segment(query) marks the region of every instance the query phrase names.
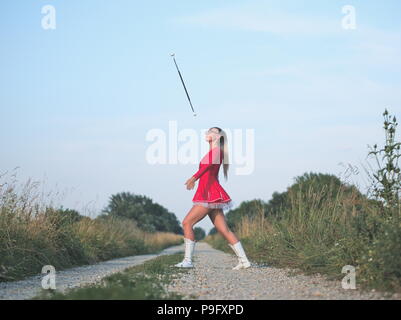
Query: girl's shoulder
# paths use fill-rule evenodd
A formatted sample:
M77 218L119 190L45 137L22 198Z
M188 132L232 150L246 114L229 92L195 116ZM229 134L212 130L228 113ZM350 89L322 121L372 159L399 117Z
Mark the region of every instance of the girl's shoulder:
M204 155L204 156L201 161L203 163L209 162L210 161L208 160L217 161L216 163L220 163L224 154L220 147L215 147L211 149Z

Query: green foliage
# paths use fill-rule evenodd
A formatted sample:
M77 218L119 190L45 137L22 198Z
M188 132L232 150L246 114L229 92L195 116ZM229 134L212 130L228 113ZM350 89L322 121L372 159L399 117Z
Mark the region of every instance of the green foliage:
M175 215L162 206L154 202L149 198L145 196L137 195L127 192L123 192L111 196L107 207L103 211L103 213L114 216L122 217L134 220L137 223L138 227L145 231L152 232L158 231L171 232L179 234L183 233L180 224Z
M214 227L212 227L208 234L209 235L214 235L218 232L216 228Z
M194 230L195 238L195 240L200 241L198 240L202 240L205 236L206 234L204 230L200 227L196 227L192 230Z
M386 139L385 142L385 146L381 149L377 151L377 144L374 145L373 150L369 152L368 156L373 155L375 156L376 162L378 167L371 177L372 181L371 192L375 198L384 200L384 206L391 208L395 206L399 206L401 191L401 170L399 166L398 161L401 156L401 142L396 142L395 139L396 128L398 124L395 116L390 116L387 110L383 113L384 119L384 127ZM381 163L378 154L382 156L383 163Z
M280 212L287 202L287 192L284 192L280 193L276 191L272 194L272 197L267 203L265 207L265 214L273 216L277 216Z
M255 200L247 201L243 201L238 208L228 211L226 215L226 220L228 225L230 229L235 229L235 226L240 222L243 217L250 217L255 215L259 212L260 208L264 208L266 204L263 200L257 199Z
M385 111L386 146L381 150L386 163L374 174L373 194L375 199L361 193L355 186L344 183L335 176L329 174L311 173L296 178L295 183L282 193L274 193L273 198L265 206L261 200L247 201L231 214L231 221L238 231L248 255L254 260L284 267L294 267L310 273L319 272L338 280L345 276L341 272L343 266L352 265L356 267L357 287L373 288L392 291L401 291L401 241L400 204L399 193L401 185L397 160L400 143L394 141L396 121L395 117L390 121ZM224 239L218 234L213 234L206 239L216 247L230 251Z
M315 173L310 172L295 178L295 183L287 189L284 197L285 201L280 208L287 210L292 206L289 197L289 193L295 194L300 198L307 198L312 201L304 202L305 207L304 210L312 210L321 208L323 209L329 203L335 203L338 196L341 195L343 199L350 199L355 205L354 210L360 211L361 207L357 204L366 199L355 186L344 183L336 176L331 174Z
M63 221L63 223L70 224L80 221L86 217L82 215L77 211L72 209L64 209L62 205L61 208L57 210L56 214L58 214Z
M354 204L353 210L360 212L361 208L360 202L366 199L355 186L346 184L340 180L337 176L330 174L314 173L305 173L301 176L294 178L295 182L283 193L274 192L271 199L267 203L260 199L251 200L242 202L238 208L229 211L226 216L229 227L235 229L235 226L245 217L253 217L257 215L262 211L266 217L271 216L280 218L282 212L291 208L292 206L289 194L295 194L300 198L304 198L313 199L310 203L315 208L306 207L305 210L320 208L329 202L334 201L339 193L349 197ZM319 196L317 200L317 193Z
M171 282L174 275L188 272L188 269L182 268L172 268L171 266L182 260L182 254L175 254L173 255L166 255L160 256L137 266L128 269L123 272L114 274L103 279L100 283L80 288L72 289L65 293L54 291L42 290L42 293L33 299L73 300L159 300L163 299L174 300L181 300L184 296L174 293L169 293L164 286Z
M57 209L47 206L39 210L33 216L26 202L19 204L10 201L11 197L16 198L14 191L10 190L0 198L0 281L10 281L20 279L28 275L41 273L41 268L45 265L52 265L58 270L79 265L86 264L128 255L156 252L167 246L180 243L182 238L171 233L155 233L148 234L138 229L134 222L126 218L105 216L97 219L82 216L77 211L63 208Z
M360 273L364 275L364 280L369 287L383 289L390 289L394 291L401 291L401 260L400 256L401 250L401 225L396 223L395 219L391 216L388 220L376 225L377 232L368 245L363 248L357 262L361 269Z

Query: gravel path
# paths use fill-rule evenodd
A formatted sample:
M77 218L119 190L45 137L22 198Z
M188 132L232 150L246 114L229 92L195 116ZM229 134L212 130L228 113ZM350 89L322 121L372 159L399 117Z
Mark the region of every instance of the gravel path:
M234 254L230 254L214 249L208 244L204 242L197 242L194 252L194 268L190 269L185 273L177 274L172 283L166 286L167 290L183 294L188 299L197 299L214 300L218 299L229 300L233 299L246 300L261 299L265 300L288 299L341 299L345 300L352 299L364 300L371 299L401 299L399 294L388 297L376 292L361 292L357 290L343 290L340 281L329 281L323 276L290 275L291 269L280 269L252 263L252 267L244 270L234 270L230 269L238 262ZM56 271L56 285L58 290L63 292L67 289L97 283L101 278L139 264L163 254L173 254L184 250L184 244L168 248L157 254L147 254L115 259L91 265ZM10 282L0 282L0 300L14 300L31 299L41 291L41 282L43 275L39 274L20 281Z
M339 299L344 300L355 299L359 300L376 299L401 299L400 295L396 294L387 298L376 292L361 292L357 290L346 290L342 288L341 281L330 281L319 275L313 276L299 275L289 276L290 269L281 269L254 264L249 269L235 270L230 269L237 264L236 256L214 249L208 244L204 242L197 242L194 251L194 268L174 279L172 283L166 286L167 290L185 295L187 299L194 299L189 295L195 295L197 299L215 300L219 299L228 300L232 299L245 300L251 300L255 299L270 300L284 299L288 300L297 299L308 300L315 299ZM358 287L357 277L355 283Z
M67 289L76 287L80 287L84 285L98 282L102 278L111 274L122 271L127 268L134 266L161 255L166 254L172 254L183 251L183 245L179 245L170 247L157 254L148 254L119 258L95 264L78 267L64 270L56 271L56 290L63 292ZM17 300L30 299L37 295L41 290L42 273L22 280L13 282L0 282L0 300Z

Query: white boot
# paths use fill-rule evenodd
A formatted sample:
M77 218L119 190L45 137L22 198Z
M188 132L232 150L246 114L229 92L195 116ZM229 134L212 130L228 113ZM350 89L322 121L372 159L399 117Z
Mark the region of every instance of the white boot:
M235 267L231 268L234 270L245 269L250 267L251 265L245 253L241 243L239 240L238 242L233 245L229 244L237 256L238 258L239 263Z
M239 263L240 263L240 259L237 253L237 252L232 244L229 243L228 245L231 247L237 257Z
M185 255L183 261L175 265L176 267L191 268L193 267L192 260L193 250L194 252L195 241L190 240L192 239L184 238L185 246Z

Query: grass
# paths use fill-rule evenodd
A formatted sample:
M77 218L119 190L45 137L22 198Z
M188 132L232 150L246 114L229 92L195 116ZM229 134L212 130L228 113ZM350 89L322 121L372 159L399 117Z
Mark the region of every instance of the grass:
M158 252L169 246L181 244L183 240L183 236L167 232L145 232L138 228L133 220L111 217L93 219L57 209L53 205L45 202L38 192L39 185L29 180L19 192L15 181L5 182L0 180L0 281L10 281L22 279L27 276L41 273L42 267L46 265L52 265L57 270L83 265L125 256Z
M345 275L341 273L342 267L346 265L356 266L356 281L359 288L401 292L401 228L399 208L383 215L376 205L365 198L359 198L357 203L355 195L351 194L343 194L341 189L333 199L324 199L324 191L311 188L306 192L289 193L288 206L283 208L277 216L268 216L261 207L259 214L249 217L243 217L235 226L235 232L240 239L249 257L257 262L279 267L288 267L301 270L307 274L316 273L326 274L330 279L342 279ZM230 252L227 242L219 233L205 237L205 241L217 249Z
M117 273L102 279L100 283L95 284L80 288L71 289L64 293L58 292L54 290L42 290L41 294L34 298L36 300L40 299L61 300L162 300L166 299L171 300L180 300L186 297L173 292L168 292L165 288L173 279L183 273L188 272L188 269L182 268L177 268L172 266L182 260L182 252L176 254L159 256L144 263L127 269L123 272Z

